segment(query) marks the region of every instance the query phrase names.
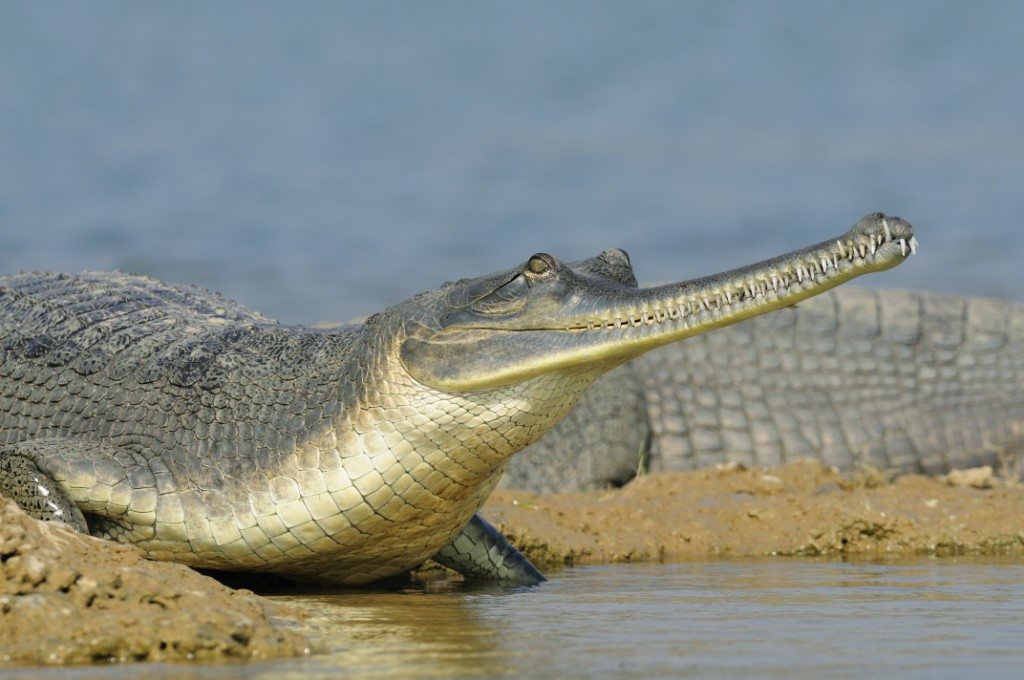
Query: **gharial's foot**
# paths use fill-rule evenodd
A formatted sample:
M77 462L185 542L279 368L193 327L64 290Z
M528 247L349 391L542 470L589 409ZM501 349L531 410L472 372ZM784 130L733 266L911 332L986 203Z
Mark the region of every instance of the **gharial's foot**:
M546 580L539 570L496 529L477 513L463 530L432 559L462 574L469 579L495 581L515 585L536 585Z

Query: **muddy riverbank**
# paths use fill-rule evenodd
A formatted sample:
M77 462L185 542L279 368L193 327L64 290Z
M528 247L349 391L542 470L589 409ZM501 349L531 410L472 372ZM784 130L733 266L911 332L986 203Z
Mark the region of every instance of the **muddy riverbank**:
M200 661L256 659L299 656L309 653L310 642L270 618L297 614L245 590L233 590L182 565L144 560L133 548L85 536L59 525L33 521L11 503L0 498L0 665L104 663L130 661Z

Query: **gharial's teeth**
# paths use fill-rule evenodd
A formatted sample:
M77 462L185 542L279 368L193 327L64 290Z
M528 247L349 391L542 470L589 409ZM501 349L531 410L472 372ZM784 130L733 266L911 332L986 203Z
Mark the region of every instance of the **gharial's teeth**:
M720 311L736 302L753 301L759 296L767 296L770 290L778 291L789 287L793 279L801 283L806 279L815 282L818 276L827 276L830 266L838 271L840 257L851 261L858 256L865 258L869 250L873 256L881 243L895 241L899 246L902 256L906 257L908 253L916 254L919 243L915 237L906 238L894 238L887 223L883 221L884 236L878 235L868 238L867 243L845 245L842 241L836 241L837 250L829 256L796 265L788 272L772 272L769 277L735 284L735 290L728 288L721 289L712 296L706 295L696 299L686 299L669 309L655 309L649 312L637 312L635 316L593 319L566 326L567 331L582 328L589 330L618 329L628 326L638 327L642 325L649 326L698 314L702 309L709 312L714 308Z

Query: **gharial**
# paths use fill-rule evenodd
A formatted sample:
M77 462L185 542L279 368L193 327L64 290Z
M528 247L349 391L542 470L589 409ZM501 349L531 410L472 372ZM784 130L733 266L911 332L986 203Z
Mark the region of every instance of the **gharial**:
M95 535L134 544L148 556L207 568L274 572L297 578L358 584L408 571L432 557L472 578L534 584L544 577L476 512L499 480L510 457L551 429L597 376L655 347L799 302L861 274L890 268L907 258L917 245L908 222L878 213L867 216L837 239L750 266L690 281L639 290L627 254L612 248L591 259L566 264L542 253L507 271L445 284L374 315L359 326L331 329L287 328L213 293L122 273L30 273L0 278L0 492L36 517L62 521Z

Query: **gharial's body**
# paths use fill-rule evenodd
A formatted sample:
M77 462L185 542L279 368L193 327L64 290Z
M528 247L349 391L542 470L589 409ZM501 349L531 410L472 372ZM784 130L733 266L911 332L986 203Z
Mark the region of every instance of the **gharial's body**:
M284 327L212 293L120 273L28 274L0 278L0 491L40 518L58 519L102 536L133 543L151 556L210 568L271 571L311 579L358 584L405 571L433 556L469 575L531 582L541 576L475 513L495 486L510 456L554 426L596 376L654 347L797 302L865 272L883 270L902 261L915 244L908 224L876 213L837 240L715 277L638 291L626 254L614 250L568 265L542 254L511 270L443 286L377 314L360 326L329 330Z
M845 471L864 465L884 470L934 473L987 464L1015 469L1024 453L1024 304L984 298L962 298L946 294L840 287L793 307L654 350L600 378L553 430L513 459L502 484L542 492L580 490L624 483L640 469L683 470L730 462L767 466L801 458L814 458Z
M363 326L326 331L281 327L233 303L204 292L177 289L146 278L113 273L78 275L27 275L0 280L3 286L0 445L35 440L43 441L42 465L87 516L92 533L136 544L150 556L214 568L274 571L322 579L361 582L404 571L435 555L469 521L497 481L503 461L551 426L563 408L559 391L530 395L528 386L478 398L428 390L390 372L380 354L364 348L389 341L389 317L379 315ZM500 420L502 401L519 394L533 407ZM92 448L68 448L67 439L85 439Z

